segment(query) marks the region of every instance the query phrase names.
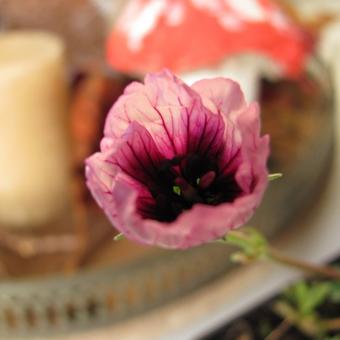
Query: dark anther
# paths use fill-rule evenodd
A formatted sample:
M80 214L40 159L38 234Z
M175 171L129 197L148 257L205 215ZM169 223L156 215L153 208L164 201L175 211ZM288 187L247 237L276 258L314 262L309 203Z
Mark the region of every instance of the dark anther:
M198 184L201 189L206 189L212 184L216 177L216 172L212 171L209 171L200 178Z
M172 222L185 210L191 209L194 204L198 203L210 205L217 205L226 202L231 202L241 194L241 190L236 181L234 172L223 176L218 176L219 171L218 160L196 154L189 154L184 156L180 155L176 156L171 159L164 159L159 167L153 182L148 185L149 192L153 196L155 204L148 206L143 204L140 209L140 213L144 218L148 218L166 222Z

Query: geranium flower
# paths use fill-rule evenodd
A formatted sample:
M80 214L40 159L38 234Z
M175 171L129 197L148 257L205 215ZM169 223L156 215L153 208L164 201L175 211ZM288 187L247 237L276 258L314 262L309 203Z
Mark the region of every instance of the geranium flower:
M202 80L189 87L169 71L146 75L144 84L136 82L129 85L108 114L100 151L86 160L87 184L96 200L115 227L128 238L141 243L170 248L187 248L211 241L225 235L228 231L241 226L248 221L260 203L267 184L267 171L266 164L269 151L269 138L260 136L259 108L256 103L246 105L240 86L231 80L221 78Z

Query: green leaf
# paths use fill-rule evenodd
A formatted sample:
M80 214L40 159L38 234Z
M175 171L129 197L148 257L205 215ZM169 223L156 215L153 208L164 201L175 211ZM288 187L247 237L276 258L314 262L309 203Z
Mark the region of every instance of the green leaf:
M285 297L296 307L300 314L304 316L314 314L319 306L325 302L329 295L331 290L330 286L328 282L307 284L305 281L301 281L288 289L285 294Z
M126 238L125 237L122 233L120 233L118 234L114 237L114 241L120 241Z
M281 173L272 173L274 174L269 174L268 176L268 180L271 181L273 181L279 179L283 177L283 174Z
M303 333L313 337L315 340L319 334L320 335L324 332L320 323L320 319L317 313L311 313L307 315L301 314L299 310L295 309L297 308L284 300L279 300L273 304L273 309L276 314L285 319L291 324L298 328Z
M315 312L318 307L324 303L328 296L330 292L330 287L328 283L315 283L310 287L307 295L306 298L301 305L302 310L300 311L304 314L309 314Z
M338 304L340 304L340 282L333 281L335 282L330 282L330 295L329 297L332 302Z
M304 306L304 302L307 298L308 300L308 287L306 282L302 281L293 286L292 288L293 292L293 295L292 296L295 301L293 301L300 313L305 314L303 311L305 309Z
M229 233L225 238L226 243L227 243L230 245L239 247L244 250L248 249L249 245L249 244L248 240L242 238L236 235Z
M242 252L236 252L232 254L231 253L230 258L231 262L235 263L244 264L248 263L251 260Z
M218 242L229 245L239 247L244 254L249 259L262 259L268 255L268 245L267 241L262 234L255 229L247 227L249 228L244 228L237 230L230 231L226 236L218 241ZM241 256L237 255L235 256L238 258Z

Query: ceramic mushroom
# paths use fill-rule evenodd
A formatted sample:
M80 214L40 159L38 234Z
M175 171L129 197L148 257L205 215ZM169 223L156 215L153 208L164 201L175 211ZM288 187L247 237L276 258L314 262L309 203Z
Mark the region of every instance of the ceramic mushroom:
M115 24L107 42L107 60L114 69L136 75L140 75L166 67L179 74L189 83L203 77L225 76L239 81L248 100L256 99L259 80L264 73L277 74L283 76L294 77L301 71L311 50L312 44L308 36L283 13L279 7L270 0L130 0Z

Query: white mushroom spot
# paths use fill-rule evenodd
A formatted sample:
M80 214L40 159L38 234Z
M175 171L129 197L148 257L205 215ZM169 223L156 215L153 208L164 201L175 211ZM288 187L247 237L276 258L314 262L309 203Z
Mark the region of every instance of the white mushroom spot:
M208 9L209 10L213 13L220 13L222 10L223 12L223 7L220 1L216 1L198 0L191 0L194 6L198 8L204 9Z
M225 14L219 16L219 21L221 25L225 28L229 30L239 31L242 29L243 25L242 21L238 19L238 18L231 14Z
M226 4L240 17L245 20L260 21L264 21L266 18L266 12L262 6L261 6L257 0L225 0Z
M204 0L191 0L194 6L202 10L208 10L211 15L215 16L221 25L228 30L235 30L233 31L242 30L243 24L239 15L235 15L234 11L229 8L227 3L226 5L223 1L225 0L208 1Z
M168 8L167 13L167 23L171 26L176 26L180 25L183 21L185 16L185 10L182 2L176 2L178 3L170 4L169 10Z
M271 14L270 19L273 25L279 29L285 30L289 28L289 20L280 10L276 10Z
M259 0L216 0L212 1L200 0L191 0L194 6L201 9L208 10L210 14L214 15L219 22L225 29L237 31L243 29L246 22L267 22L277 28L283 30L289 28L289 21L285 15L277 8L272 6L265 6L260 3Z
M141 49L144 38L153 31L157 23L162 15L165 11L167 5L166 1L155 0L151 0L146 4L141 1L130 2L130 5L127 9L125 13L121 18L118 24L119 29L123 30L127 36L127 43L129 48L133 51L137 51Z

